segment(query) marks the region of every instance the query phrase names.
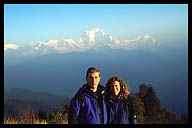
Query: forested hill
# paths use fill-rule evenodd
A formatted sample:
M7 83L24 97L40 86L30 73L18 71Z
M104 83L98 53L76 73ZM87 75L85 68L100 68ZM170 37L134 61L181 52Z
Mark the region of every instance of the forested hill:
M53 109L55 105L59 104L63 104L70 99L66 96L61 96L44 92L41 92L35 91L19 88L11 88L6 90L5 89L4 96L4 114L17 115L18 111L19 111L29 106L33 107L35 111L38 111L40 107L44 109L48 113Z

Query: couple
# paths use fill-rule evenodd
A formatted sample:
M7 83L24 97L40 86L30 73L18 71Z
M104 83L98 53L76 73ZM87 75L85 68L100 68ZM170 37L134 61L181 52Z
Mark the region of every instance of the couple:
M71 124L136 124L136 119L134 118L133 105L130 98L128 88L125 82L119 77L111 77L108 81L106 85L106 89L104 86L100 85L100 72L97 68L93 67L90 67L87 71L86 78L87 82L88 83L83 85L72 99L70 103L69 113L68 118L68 123Z

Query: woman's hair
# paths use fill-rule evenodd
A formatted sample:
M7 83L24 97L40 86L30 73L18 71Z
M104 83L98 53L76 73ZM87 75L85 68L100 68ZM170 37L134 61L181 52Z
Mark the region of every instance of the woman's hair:
M118 81L120 84L120 91L118 95L118 96L120 100L127 99L129 94L129 90L127 85L120 77L116 76L117 77L112 77L107 81L106 86L106 93L107 97L111 98L115 97L114 96L111 89L111 85L112 85L114 81Z

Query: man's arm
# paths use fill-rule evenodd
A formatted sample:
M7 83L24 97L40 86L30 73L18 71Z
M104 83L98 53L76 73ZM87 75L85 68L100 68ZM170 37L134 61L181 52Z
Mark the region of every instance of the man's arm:
M78 95L80 94L77 95L71 100L69 109L68 122L70 124L78 124L78 119L80 112L80 108L82 105L84 101L84 96L82 95Z
M77 100L72 99L70 103L69 111L68 120L68 124L77 124L78 123L77 118L79 114L79 104Z

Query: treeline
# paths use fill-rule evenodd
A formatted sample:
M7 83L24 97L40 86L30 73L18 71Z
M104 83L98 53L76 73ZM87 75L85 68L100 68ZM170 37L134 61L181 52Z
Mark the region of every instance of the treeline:
M188 115L189 114L185 113L180 117L174 112L173 112L166 108L161 108L160 100L158 98L155 91L151 85L140 84L139 88L139 92L137 93L132 92L130 95L131 95L133 103L135 114L136 116L137 114L137 123L140 124L188 124ZM42 107L39 108L38 112L35 112L33 108L29 106L25 109L19 112L17 116L15 117L9 117L11 116L5 114L4 117L4 124L68 124L68 112L70 99L66 99L62 105L56 105L50 113L46 113L44 108Z
M135 114L137 115L137 122L140 124L187 124L188 122L188 114L184 113L180 118L175 112L173 112L166 108L161 108L160 100L158 98L155 91L152 86L153 85L149 85L141 84L139 87L139 92L137 93L132 93L131 95L132 97Z

